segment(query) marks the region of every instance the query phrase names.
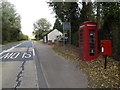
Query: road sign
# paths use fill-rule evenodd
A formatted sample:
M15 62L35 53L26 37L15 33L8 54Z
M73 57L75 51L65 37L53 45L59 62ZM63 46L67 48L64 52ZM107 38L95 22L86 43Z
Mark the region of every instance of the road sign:
M120 1L118 1L118 5L120 5Z
M69 31L69 44L71 44L71 23L69 22L63 22L63 33L65 33L65 30Z
M63 30L71 30L71 26L70 22L63 22Z

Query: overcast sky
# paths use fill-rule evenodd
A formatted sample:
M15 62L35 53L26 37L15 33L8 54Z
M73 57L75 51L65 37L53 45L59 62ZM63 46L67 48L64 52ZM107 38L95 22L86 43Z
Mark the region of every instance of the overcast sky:
M21 17L21 21L22 29L21 29L23 33L29 35L29 37L32 33L33 29L33 23L37 20L41 18L46 18L52 25L53 26L55 21L54 14L50 14L52 13L52 9L49 8L47 2L46 4L46 0L7 0L10 2L15 5L17 11L20 15Z

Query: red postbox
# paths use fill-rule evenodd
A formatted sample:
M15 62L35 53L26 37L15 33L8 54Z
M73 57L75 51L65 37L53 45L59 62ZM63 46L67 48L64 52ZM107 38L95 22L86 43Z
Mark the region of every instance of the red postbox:
M79 49L79 53L80 59L88 61L95 59L98 57L98 33L97 24L93 22L87 21L82 23L79 25L78 33L78 37Z
M112 47L111 40L101 40L100 43L100 54L103 55L110 55L112 52Z

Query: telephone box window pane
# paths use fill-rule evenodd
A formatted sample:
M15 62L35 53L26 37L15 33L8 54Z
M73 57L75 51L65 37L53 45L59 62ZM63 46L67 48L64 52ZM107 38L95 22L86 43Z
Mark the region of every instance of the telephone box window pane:
M89 50L90 53L89 54L90 56L94 56L95 52L95 50L93 48Z
M90 32L94 32L96 30L92 29L89 29Z
M89 55L92 56L94 56L95 52L91 52L91 49Z
M83 30L80 30L80 32L83 32Z
M80 37L80 39L83 39L83 37Z
M94 56L95 54L95 30L93 29L89 29L89 56Z
M83 46L85 44L81 43L79 44Z
M94 46L96 44L92 43L89 43L90 46Z
M83 34L83 32L81 32L80 35L81 37Z

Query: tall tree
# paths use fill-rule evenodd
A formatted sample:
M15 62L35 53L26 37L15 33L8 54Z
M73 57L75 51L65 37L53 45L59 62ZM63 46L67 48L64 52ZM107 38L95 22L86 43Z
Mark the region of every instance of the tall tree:
M72 29L70 30L72 30L72 34L77 31L79 23L80 23L79 20L80 9L77 2L51 2L50 1L49 6L53 8L53 10L56 14L56 18L60 19L62 23L63 22L70 22L71 24Z
M120 15L119 17L120 13L120 7L117 2L105 2L101 4L103 5L102 10L103 17L102 17L104 21L103 26L100 31L102 35L101 39L108 39L112 40L113 48L113 52L112 56L117 60L120 60L120 55L119 57L120 53L120 49L118 49L120 45L120 40L119 42L120 38L120 21L119 23L120 19Z
M55 21L53 29L57 29L62 32L63 32L62 24L59 19L55 19L57 20Z
M72 37L73 41L72 41L75 46L77 42L77 31L79 24L85 21L94 21L98 23L99 35L99 41L102 40L108 39L112 40L113 48L113 53L112 55L116 60L120 60L120 49L118 49L120 46L120 21L120 7L119 3L115 2L86 2L89 0L83 0L85 1L80 3L72 2L52 2L48 4L50 5L48 6L53 7L53 10L56 14L56 18L58 18L63 22L71 22L72 32ZM75 41L76 39L76 43Z
M21 23L20 19L20 15L16 13L14 5L6 1L3 1L2 4L2 40L3 42L6 41L18 40L19 39L18 35L19 37L19 33L21 29L21 25L20 21Z
M0 44L2 44L2 1L0 1Z
M44 18L42 18L40 19L33 24L34 28L34 33L37 39L41 39L44 34L50 30L51 24Z

